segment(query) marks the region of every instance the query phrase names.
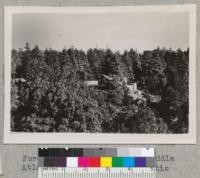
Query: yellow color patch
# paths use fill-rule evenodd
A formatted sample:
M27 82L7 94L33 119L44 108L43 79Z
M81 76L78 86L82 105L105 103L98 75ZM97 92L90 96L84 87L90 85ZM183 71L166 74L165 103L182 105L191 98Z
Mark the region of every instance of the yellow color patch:
M101 167L112 167L112 157L101 157L100 164L101 162Z

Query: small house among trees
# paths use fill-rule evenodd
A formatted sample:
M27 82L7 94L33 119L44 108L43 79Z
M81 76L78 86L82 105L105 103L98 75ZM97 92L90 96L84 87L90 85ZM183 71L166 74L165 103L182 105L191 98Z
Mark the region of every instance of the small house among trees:
M98 86L98 81L96 80L87 80L89 81L84 81L84 83L88 86Z

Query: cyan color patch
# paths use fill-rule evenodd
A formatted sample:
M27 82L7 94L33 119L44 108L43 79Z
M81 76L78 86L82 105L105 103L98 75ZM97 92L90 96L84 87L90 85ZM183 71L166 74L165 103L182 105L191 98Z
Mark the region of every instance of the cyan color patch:
M133 157L124 157L123 160L123 167L134 167L135 165L135 158Z

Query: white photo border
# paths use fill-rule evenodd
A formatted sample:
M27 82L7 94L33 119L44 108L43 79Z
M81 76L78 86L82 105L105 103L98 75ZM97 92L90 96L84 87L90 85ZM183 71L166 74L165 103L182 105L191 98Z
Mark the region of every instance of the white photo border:
M4 144L196 144L196 4L186 4L184 5L164 5L142 6L122 6L100 7L52 7L30 6L8 6L4 8ZM10 104L11 78L11 60L12 38L12 15L19 13L106 13L122 13L157 12L189 12L189 84L189 132L184 134L125 134L113 133L111 134L103 133L47 133L11 132L10 121L11 118L10 113L11 102Z

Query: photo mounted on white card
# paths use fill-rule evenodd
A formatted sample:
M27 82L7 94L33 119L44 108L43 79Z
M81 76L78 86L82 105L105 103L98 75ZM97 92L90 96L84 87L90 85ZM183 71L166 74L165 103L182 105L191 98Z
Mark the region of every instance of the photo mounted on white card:
M4 81L5 87L4 94L4 144L11 144L124 144L196 144L196 5L185 5L134 6L104 7L57 7L15 6L5 7L4 20L4 66L5 76Z

